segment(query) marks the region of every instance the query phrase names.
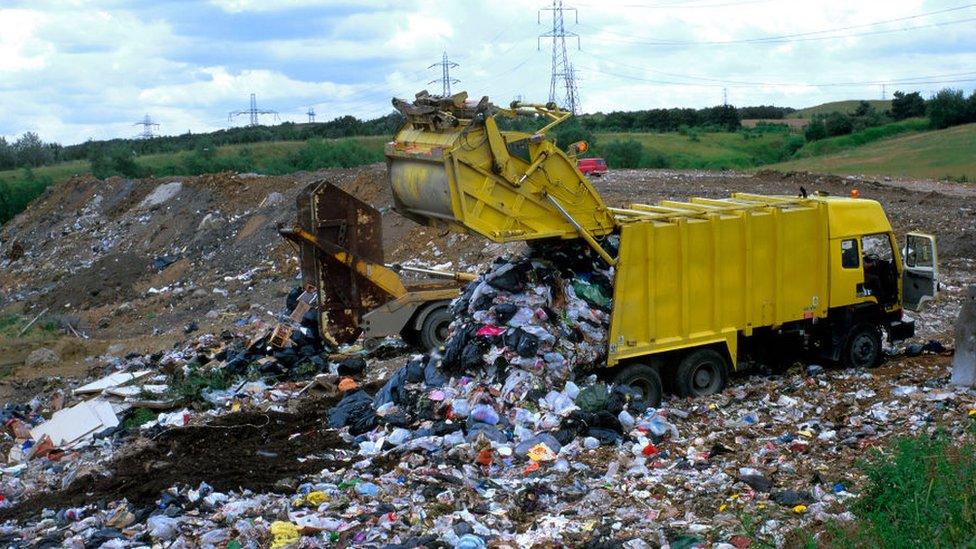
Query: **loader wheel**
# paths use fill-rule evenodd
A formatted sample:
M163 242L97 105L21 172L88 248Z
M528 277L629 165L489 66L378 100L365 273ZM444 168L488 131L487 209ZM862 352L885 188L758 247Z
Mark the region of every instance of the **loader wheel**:
M676 369L674 381L675 389L678 395L684 397L697 397L720 393L725 387L728 375L728 370L725 357L715 350L706 348L692 351L681 360Z
M621 371L614 377L614 383L628 386L641 392L644 401L648 406L656 408L660 406L663 394L662 382L658 371L653 367L643 364L636 363L620 367Z
M841 365L846 368L869 368L879 365L881 358L881 336L877 327L869 324L862 324L854 327L849 336L841 354Z
M427 316L424 321L419 334L421 347L429 352L437 350L444 345L449 334L449 326L452 319L450 313L446 307L441 307L431 312Z

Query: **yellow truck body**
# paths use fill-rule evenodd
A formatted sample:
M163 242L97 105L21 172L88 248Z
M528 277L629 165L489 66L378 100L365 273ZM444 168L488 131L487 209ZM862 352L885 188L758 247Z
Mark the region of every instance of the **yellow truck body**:
M879 203L871 200L826 197L796 198L735 194L728 200L693 198L688 203L666 202L643 217L637 204L628 208L635 213L620 220L620 245L614 289L614 303L626 303L612 312L608 362L611 366L628 359L702 345L721 344L727 349L732 364L736 364L738 336L751 336L755 327L777 328L791 322L826 318L830 307L875 301L877 297L857 294L857 279L863 280L863 271L840 268L840 242L861 235L891 235L891 227Z
M894 340L913 335L913 323L901 318L904 304L917 304L937 293L937 263L933 236L911 234L904 248L908 266L903 265L900 248L881 205L873 200L815 195L795 197L734 194L727 199L694 198L686 202L662 201L655 205L633 204L623 208L609 207L576 166L577 143L564 153L544 133L570 116L554 106L513 104L509 109L489 107L486 97L475 105L462 94L445 99L419 94L415 103L393 102L407 119L386 150L390 182L398 211L419 223L479 234L495 241L584 238L615 270L607 366L626 364L646 380L649 369L667 368L684 383L684 394L706 394L721 386L696 374L704 364L714 372L736 366L744 346L760 351L769 339L787 333L829 358L854 365L869 365L880 358L882 329ZM495 116L532 114L551 122L535 133L499 130ZM604 238L619 234L619 248L611 254Z

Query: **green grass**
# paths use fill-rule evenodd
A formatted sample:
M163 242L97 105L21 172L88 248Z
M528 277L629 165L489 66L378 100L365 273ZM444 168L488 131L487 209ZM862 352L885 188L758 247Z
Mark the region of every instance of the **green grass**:
M820 545L834 547L976 547L976 445L970 440L963 444L941 431L932 435L923 434L916 436L899 438L883 450L873 452L868 460L859 465L868 479L852 509L857 519L852 523L828 523Z
M686 135L679 133L606 133L598 134L594 154L599 155L601 146L611 141L632 139L641 143L646 150L664 155L669 160L669 167L679 169L740 169L758 166L780 160L780 151L789 134L783 130L778 132L742 132L690 133Z
M819 173L848 174L937 179L948 179L956 181L976 181L976 123L936 131L922 131L885 139L826 155L809 157L771 165L771 169L786 170L801 170Z
M846 100L826 103L801 109L789 115L792 118L809 118L816 114L828 114L834 112L849 113L854 111L862 100ZM891 108L891 100L865 100L870 104L879 112L883 112Z
M54 165L37 167L33 169L34 174L40 178L49 177L52 181L56 183L64 181L75 175L83 174L89 171L89 163L85 160L80 160L76 161L65 162ZM0 171L0 182L11 182L19 180L23 174L21 169Z

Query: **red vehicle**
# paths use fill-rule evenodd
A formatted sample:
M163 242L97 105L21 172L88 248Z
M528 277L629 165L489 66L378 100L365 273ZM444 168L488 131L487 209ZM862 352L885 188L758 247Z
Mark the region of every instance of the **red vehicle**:
M589 175L600 176L608 172L608 168L603 158L583 158L578 160L578 169L585 175Z

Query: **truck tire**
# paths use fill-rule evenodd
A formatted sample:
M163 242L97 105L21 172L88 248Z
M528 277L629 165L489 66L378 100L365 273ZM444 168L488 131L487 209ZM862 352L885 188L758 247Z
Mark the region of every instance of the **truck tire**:
M682 397L696 397L710 395L721 392L726 386L728 375L728 366L724 356L715 350L707 347L689 352L679 363L675 371L674 384L676 393Z
M437 350L445 344L447 338L452 317L446 307L441 307L430 312L425 319L419 333L420 343L421 347L429 352Z
M662 382L658 371L654 368L644 364L636 363L620 367L621 371L614 377L614 383L627 386L640 391L646 404L655 408L659 407L663 396L663 391Z
M878 327L870 324L859 324L852 329L841 353L841 365L846 368L870 368L878 365L882 357L881 336Z

